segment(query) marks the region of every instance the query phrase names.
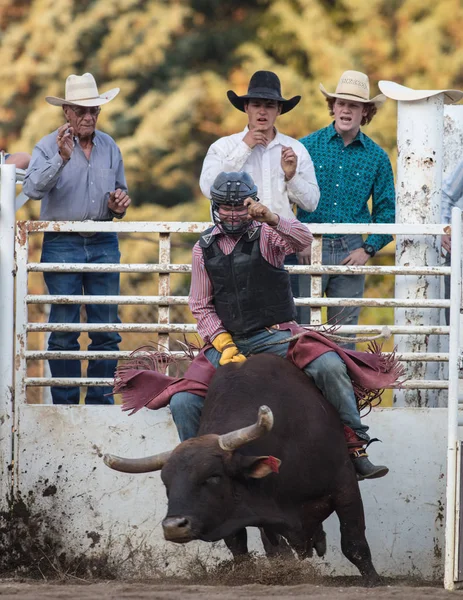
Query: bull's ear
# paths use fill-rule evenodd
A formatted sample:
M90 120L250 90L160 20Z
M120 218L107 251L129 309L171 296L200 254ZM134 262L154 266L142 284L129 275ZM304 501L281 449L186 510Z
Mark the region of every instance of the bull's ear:
M243 466L244 476L252 478L262 478L272 473L278 473L281 464L281 460L272 456L261 456L259 457L245 457Z

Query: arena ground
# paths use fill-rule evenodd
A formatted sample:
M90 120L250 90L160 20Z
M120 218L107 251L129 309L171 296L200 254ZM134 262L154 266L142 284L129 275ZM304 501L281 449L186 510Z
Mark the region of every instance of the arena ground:
M390 600L438 600L446 598L463 598L463 591L450 592L435 586L417 587L408 585L404 582L399 585L390 585L369 589L363 587L342 585L342 582L331 581L329 585L317 584L302 584L287 586L254 584L241 586L218 586L162 584L158 581L125 583L112 581L95 583L45 582L23 582L2 580L0 584L0 600L62 600L71 599L88 600L92 599L101 600L197 600L231 600L244 599L248 600L275 599L289 600L299 598L306 598L310 600Z

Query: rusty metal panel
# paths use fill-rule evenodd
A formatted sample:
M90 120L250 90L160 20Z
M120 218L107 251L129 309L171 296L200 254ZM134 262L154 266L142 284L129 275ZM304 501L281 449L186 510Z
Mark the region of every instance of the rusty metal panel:
M381 438L382 442L371 445L368 450L371 460L376 464L387 464L390 470L387 477L360 484L365 511L367 539L371 549L374 564L380 574L386 576L409 576L432 580L442 579L444 567L444 550L447 411L441 408L392 408L375 410L365 418L371 436ZM344 574L356 575L340 552L338 519L333 515L325 523L329 550L326 561L329 565L331 561ZM317 566L322 559L315 559Z
M0 282L1 287L0 298L0 514L7 509L7 500L11 491L12 428L13 424L13 397L14 341L14 238L15 216L14 209L15 187L15 165L0 165Z
M179 441L168 409L154 411L144 410L129 418L118 406L63 406L19 405L16 414L14 506L17 510L10 526L16 550L18 540L24 555L33 544L52 560L63 553L73 561L83 561L89 565L104 565L120 576L139 576L181 570L196 556L200 542L183 547L164 542L161 525L166 509L165 493L159 474L130 475L114 472L103 464L102 455L107 452L132 457L142 456L173 448Z
M177 435L168 410L151 411L144 409L130 418L117 407L55 406L22 405L18 407L15 464L15 500L21 508L12 527L25 551L32 542L47 551L49 556L64 551L69 558L112 566L120 576L145 576L174 571L186 572L196 560L211 565L230 556L223 543L211 544L197 542L184 546L163 541L161 524L166 508L165 493L159 474L131 475L111 471L102 462L101 455L106 452L133 457L169 450L177 444ZM377 570L384 576L418 575L429 580L443 576L443 508L445 495L446 429L446 411L442 409L403 409L376 410L365 419L374 434L383 438L383 444L375 444L369 450L372 460L390 466L390 474L382 480L361 483L367 523L367 535ZM314 559L314 564L321 574L357 574L339 549L339 522L335 516L326 521L329 554L323 559ZM251 549L262 552L257 538L252 531Z

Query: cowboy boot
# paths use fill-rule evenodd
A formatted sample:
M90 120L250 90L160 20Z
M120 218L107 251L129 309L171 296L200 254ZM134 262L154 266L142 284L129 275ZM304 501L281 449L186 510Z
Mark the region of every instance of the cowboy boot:
M386 475L389 471L388 467L381 465L375 465L369 460L368 455L364 446L368 445L366 441L361 439L350 427L344 425L344 432L348 446L348 450L356 472L358 481L382 477Z

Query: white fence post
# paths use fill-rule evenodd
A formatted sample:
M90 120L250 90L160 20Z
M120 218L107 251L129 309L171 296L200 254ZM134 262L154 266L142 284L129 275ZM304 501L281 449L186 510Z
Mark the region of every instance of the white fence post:
M443 158L442 181L452 174L460 161L463 160L463 106L459 105L446 105L444 108L444 127L443 150ZM440 376L443 379L448 379L448 365L445 363L441 363ZM448 338L441 336L441 341L440 352L448 352ZM463 319L460 317L460 339L463 339ZM445 320L443 312L441 310L441 323L445 326ZM442 291L444 288L444 282L442 279Z
M440 223L440 203L442 168L443 128L443 116L444 98L442 93L423 100L410 102L398 101L397 214L396 219L397 223ZM440 265L440 239L432 236L397 236L396 265ZM425 299L440 298L440 277L418 276L406 276L396 278L395 298L420 298ZM394 396L396 406L437 406L441 403L439 390L397 390ZM399 353L414 352L437 352L439 347L438 336L413 335L409 336L396 336L395 340ZM395 322L413 325L440 325L439 311L413 308L396 308ZM408 366L408 376L414 379L438 379L438 363L416 362Z
M15 221L15 192L16 170L15 165L1 164L0 169L0 313L0 510L5 510L11 489L12 477L11 467L12 459L13 398L14 333L14 243Z
M460 329L456 324L460 322L462 237L461 211L456 207L452 211L452 241L451 294L449 352L448 428L446 507L445 550L444 584L446 589L454 589L454 583L457 579L458 571L456 562L458 537L457 528L461 517L457 518L457 507L459 499L458 471L458 455L459 445L458 432L459 420L458 416Z

